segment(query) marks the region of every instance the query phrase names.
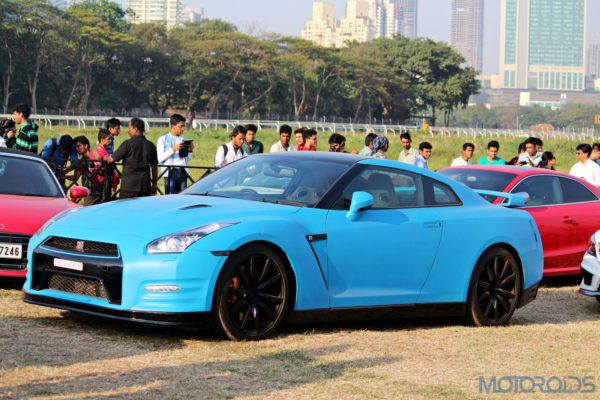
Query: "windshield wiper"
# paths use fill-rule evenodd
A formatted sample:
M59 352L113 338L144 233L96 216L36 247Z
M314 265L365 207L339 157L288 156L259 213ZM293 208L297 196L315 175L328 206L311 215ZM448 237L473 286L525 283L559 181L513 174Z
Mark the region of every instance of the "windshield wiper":
M189 194L199 196L215 197L226 198L230 198L230 197L223 195L206 192L202 193L190 193Z
M259 201L277 204L295 206L302 207L306 207L306 204L301 202L290 201L286 200L280 200L263 198Z

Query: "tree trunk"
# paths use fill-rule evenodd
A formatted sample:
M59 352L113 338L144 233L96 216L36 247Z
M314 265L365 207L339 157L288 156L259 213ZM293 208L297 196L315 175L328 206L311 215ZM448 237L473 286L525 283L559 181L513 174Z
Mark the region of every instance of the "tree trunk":
M361 91L359 97L359 101L357 106L355 110L354 118L353 119L353 123L356 123L358 119L360 111L361 111L363 103L363 97L364 99L363 92L364 91Z
M75 74L75 79L72 87L67 101L65 105L65 110L68 110L71 106L72 101L74 97L75 91L77 87L79 79L79 76L81 68L81 64L78 64L77 70Z
M218 91L215 95L210 98L209 103L209 114L212 115L217 109L219 104L220 98L225 91L229 89L233 84L236 80L241 70L237 70L234 74L231 80Z
M36 59L35 69L33 75L27 74L27 78L28 90L31 96L31 106L32 114L37 114L37 88L39 80L39 77L41 69L41 55L38 54L38 56Z
M318 85L316 94L315 99L313 114L313 120L317 121L316 120L318 116L318 107L320 100L320 95L328 80L337 74L333 73L335 72L331 72L325 75L324 75L320 85Z
M11 93L10 89L13 72L12 61L12 53L9 47L5 45L7 52L7 59L8 65L6 70L3 76L3 108L5 111L8 107L9 102Z
M436 124L436 109L434 105L432 108L432 114L431 125L433 128Z
M87 76L83 79L84 91L83 95L78 108L79 108L79 112L83 113L87 113L88 103L90 97L93 84L92 77L90 73L88 76Z

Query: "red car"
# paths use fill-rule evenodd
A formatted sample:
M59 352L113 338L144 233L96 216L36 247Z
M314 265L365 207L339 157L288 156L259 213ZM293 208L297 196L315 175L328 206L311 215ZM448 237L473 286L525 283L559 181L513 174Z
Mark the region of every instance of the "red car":
M537 223L541 236L544 253L544 276L579 274L582 256L589 247L590 238L593 233L600 229L600 189L581 179L559 172L537 168L502 166L469 166L443 169L438 172L462 183L473 189L490 190L511 193L527 192L529 196L529 200L523 209L529 212ZM489 202L500 203L502 199L488 196L484 196ZM522 229L516 225L515 229Z
M31 153L8 149L0 148L0 277L11 277L24 278L26 274L27 256L27 250L29 239L44 223L62 211L80 206L67 199L58 181L44 160ZM71 189L72 196L79 198L90 194L86 188L76 186Z

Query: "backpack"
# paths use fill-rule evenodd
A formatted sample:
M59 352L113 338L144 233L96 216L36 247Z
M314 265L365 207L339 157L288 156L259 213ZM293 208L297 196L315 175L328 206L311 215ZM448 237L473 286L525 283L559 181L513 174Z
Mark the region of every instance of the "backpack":
M228 148L227 144L222 144L221 147L223 148L224 154L224 159L227 156L228 152Z

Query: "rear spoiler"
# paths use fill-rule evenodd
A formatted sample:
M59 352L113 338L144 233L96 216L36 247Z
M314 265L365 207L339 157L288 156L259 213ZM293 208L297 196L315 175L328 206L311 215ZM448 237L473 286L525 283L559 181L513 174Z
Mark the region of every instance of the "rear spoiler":
M528 203L530 198L528 193L524 192L516 193L509 193L494 191L474 189L474 191L480 195L484 195L503 198L506 200L500 204L507 207L524 207Z

